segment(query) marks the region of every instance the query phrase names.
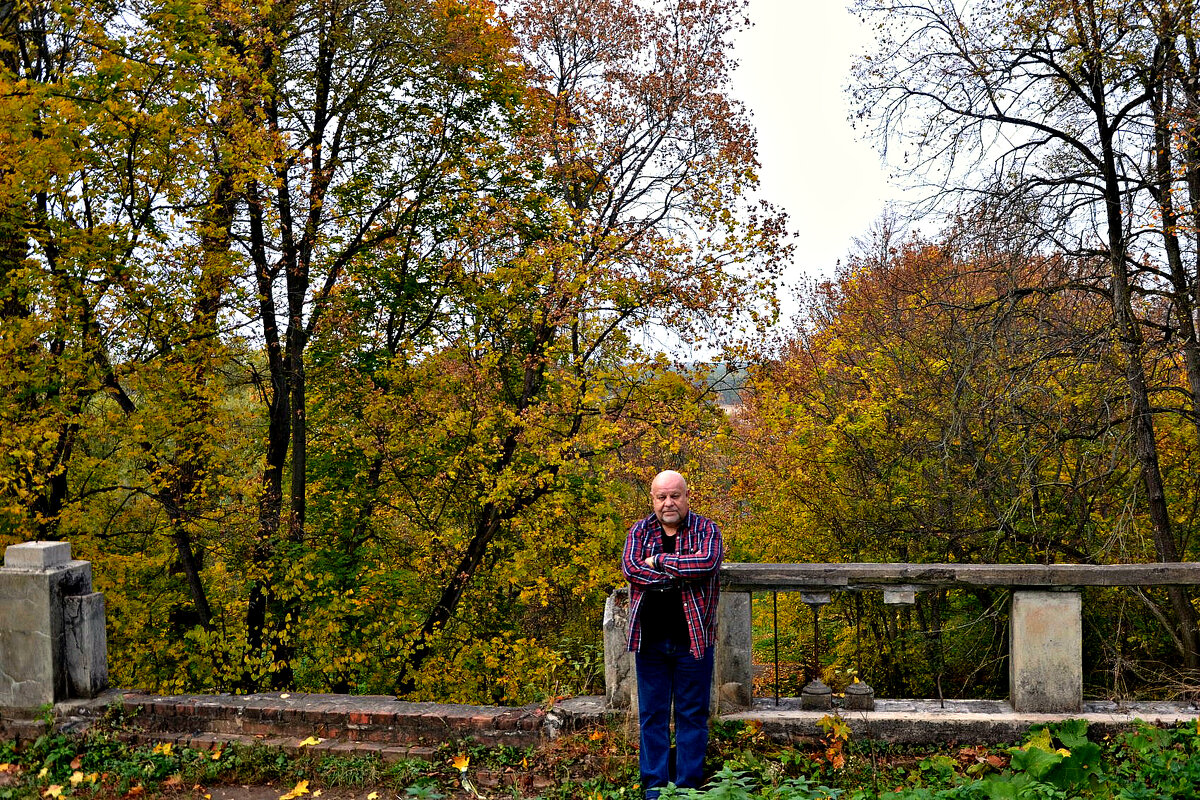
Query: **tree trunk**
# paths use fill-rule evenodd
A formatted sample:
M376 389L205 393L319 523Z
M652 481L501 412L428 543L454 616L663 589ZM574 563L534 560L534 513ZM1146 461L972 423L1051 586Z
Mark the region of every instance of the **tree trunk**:
M1178 551L1173 536L1164 485L1159 464L1153 414L1144 367L1144 341L1132 305L1131 284L1127 262L1121 187L1116 166L1114 136L1105 113L1097 113L1097 125L1102 145L1106 216L1108 227L1108 249L1115 332L1122 359L1131 406L1136 460L1145 490L1153 542L1160 562L1178 561ZM1169 587L1168 592L1184 647L1183 657L1187 669L1193 670L1200 666L1200 654L1197 650L1195 612L1181 587ZM1098 77L1093 85L1095 109L1102 112L1105 106L1101 83ZM1093 74L1100 75L1102 70L1096 69Z

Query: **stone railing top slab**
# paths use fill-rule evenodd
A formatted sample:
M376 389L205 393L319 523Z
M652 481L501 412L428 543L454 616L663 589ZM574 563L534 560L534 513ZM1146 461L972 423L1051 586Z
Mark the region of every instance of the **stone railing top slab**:
M1103 565L1069 564L1038 565L1034 564L979 564L843 563L769 564L726 562L721 569L722 587L729 591L802 591L806 590L857 591L890 588L900 586L916 588L982 586L1038 588L1064 588L1097 586L1200 585L1200 562L1179 562Z

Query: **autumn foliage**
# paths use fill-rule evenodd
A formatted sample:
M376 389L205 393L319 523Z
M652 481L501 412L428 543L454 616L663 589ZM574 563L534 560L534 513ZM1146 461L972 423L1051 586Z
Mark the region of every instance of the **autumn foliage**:
M834 279L812 288L804 324L780 341L773 357L754 371L743 409L733 420L737 445L732 451L731 538L746 560L1001 563L1101 563L1154 561L1157 557L1139 505L1139 476L1129 434L1124 381L1102 298L1068 290L1072 272L1060 256L987 252L953 233L937 241L895 236L885 227ZM981 586L968 591L919 593L915 606L884 606L876 593L840 595L822 614L822 665L834 686L860 675L887 696L1005 696L1007 595ZM1164 592L1089 591L1085 658L1094 690L1117 691L1146 684L1147 673L1172 674L1179 655L1160 626L1170 615ZM1155 393L1163 399L1160 451L1173 502L1190 509L1197 491L1190 423L1181 409L1168 413L1171 396L1184 402L1186 379L1166 346L1156 354ZM784 660L808 665L812 646L811 615L792 598L780 598ZM1178 520L1190 527L1191 513Z
M673 432L720 423L683 367L704 341L733 346L772 314L774 278L787 252L780 215L755 199L754 140L743 109L727 95L729 36L744 22L725 0L646 4L466 0L66 5L35 0L0 10L0 315L0 440L0 539L69 539L107 596L114 683L157 690L303 688L511 703L596 683L601 600L617 581L616 557L627 518L642 509L637 486L660 461L684 466Z
M831 279L800 289L800 322L773 332L778 277L793 252L782 215L758 197L753 126L730 91L731 40L745 23L737 0L325 0L86 2L23 0L0 9L0 545L33 538L69 540L107 597L113 682L152 691L306 689L506 703L600 688L600 609L620 580L616 559L629 521L646 512L645 483L663 467L687 472L695 506L722 522L732 559L779 561L1119 562L1195 558L1200 359L1196 328L1200 174L1192 4L981 3L957 18L953 2L860 2L860 12L881 19L879 51L859 62L854 89L862 119L936 185L939 234L903 236L886 220ZM824 615L821 665L836 684L856 672L884 694L1001 694L1004 685L1005 596L984 591L924 594L901 610L868 593L841 597ZM1086 606L1088 680L1105 692L1137 691L1200 659L1192 597L1175 589L1095 593ZM813 647L808 609L783 598L785 653L801 662ZM746 376L741 392L717 404L720 381Z

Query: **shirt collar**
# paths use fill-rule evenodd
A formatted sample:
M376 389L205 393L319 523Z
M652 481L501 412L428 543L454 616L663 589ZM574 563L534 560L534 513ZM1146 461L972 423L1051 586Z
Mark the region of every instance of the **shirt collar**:
M676 536L681 535L685 532L690 531L690 521L694 512L689 511L677 529ZM664 530L662 525L656 514L651 513L649 520L651 527L661 534Z

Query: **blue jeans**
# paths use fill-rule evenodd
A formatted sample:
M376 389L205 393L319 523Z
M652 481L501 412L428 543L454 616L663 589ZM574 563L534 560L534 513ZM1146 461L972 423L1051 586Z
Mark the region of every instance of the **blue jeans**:
M655 800L661 788L672 782L681 787L701 788L703 781L703 766L708 742L710 697L713 668L713 648L707 648L703 658L697 659L690 654L687 644L669 640L643 641L635 657L639 705L640 739L639 766L647 800ZM673 760L670 742L670 722L672 702L674 706L676 748Z

